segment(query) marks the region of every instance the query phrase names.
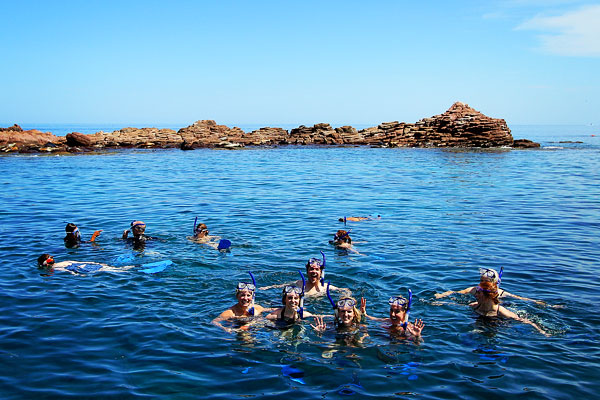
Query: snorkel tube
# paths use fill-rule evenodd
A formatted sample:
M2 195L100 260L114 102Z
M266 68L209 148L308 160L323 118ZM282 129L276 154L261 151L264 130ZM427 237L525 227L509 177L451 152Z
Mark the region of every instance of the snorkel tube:
M338 313L337 306L331 297L329 288L330 286L330 281L327 282L327 286L326 293L328 298L334 310L335 318L336 323L337 323L338 317Z
M196 229L198 217L196 215L193 228L193 233L195 236L196 232Z
M502 266L499 272L498 277L498 281L497 286L499 287L501 283L501 279L503 274L503 266Z
M321 255L322 253L322 257L321 280L320 278L321 285L324 285L324 279L325 271L326 259L324 254L323 251L320 251Z
M345 215L344 217L344 225L345 227L347 223L347 219Z
M409 313L410 315L410 310L412 302L412 293L411 289L408 289L408 302L405 315L405 320L403 324L402 323L403 329L406 329L407 328Z
M254 316L255 310L254 311L255 297L256 287L256 283L255 279L253 275L249 270L248 272L252 280L252 282L255 288L253 292L252 293L252 301L251 306L248 310L248 313L253 316Z
M305 278L300 269L299 271L298 271L301 277L302 281L302 293L300 294L300 298L299 307L297 311L297 312L299 315L300 319L303 319L303 302L304 298L305 286L306 283Z

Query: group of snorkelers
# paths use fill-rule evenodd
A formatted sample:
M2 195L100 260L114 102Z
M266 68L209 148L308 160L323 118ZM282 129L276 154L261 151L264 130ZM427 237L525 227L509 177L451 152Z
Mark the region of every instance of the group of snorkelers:
M266 312L266 319L287 326L292 325L307 318L313 317L312 328L320 333L326 330L328 317L333 317L333 324L336 330L351 331L359 328L367 319L383 322L385 328L397 335L419 339L425 324L420 318L409 322L409 315L412 303L412 292L408 290L408 297L395 296L389 297L389 317L380 318L369 315L366 309L366 298L361 298L359 305L349 289L332 286L324 280L326 262L325 255L321 251L322 259L312 258L305 264L306 277L300 272L301 279L292 283L257 288L254 276L250 273L252 282L238 282L235 294L237 303L223 312L213 320L214 324L229 332L234 331L221 323L227 320L236 320L244 325ZM546 331L538 324L520 316L500 305L500 298L511 297L540 304L546 304L542 301L515 295L499 288L501 281L503 269L499 273L493 269L481 268L479 285L456 291L450 291L435 294L436 300L456 293L473 295L476 300L468 305L478 314L484 317L501 317L513 319L532 326L542 334L547 335ZM38 267L71 271L75 268L89 272L117 270L117 268L102 263L65 261L56 263L51 255L43 254L38 259ZM221 250L224 242L217 236L210 236L206 224L198 222L195 218L193 235L187 239ZM155 238L145 235L146 224L142 221L136 220L131 222L130 228L123 232L122 239L130 242L136 248ZM313 314L304 309L304 297L326 296L334 312L333 316ZM282 307L266 308L255 303L256 290L266 290L282 287L281 299ZM351 230L338 230L330 242L337 248L355 251L352 247ZM65 246L75 247L85 242L76 224L69 223L66 227ZM345 217L339 222L371 220L375 218L369 217ZM92 235L89 242L94 243L102 231L97 229ZM332 291L340 292L340 298L335 302L331 296ZM118 270L129 269L135 266L118 267Z

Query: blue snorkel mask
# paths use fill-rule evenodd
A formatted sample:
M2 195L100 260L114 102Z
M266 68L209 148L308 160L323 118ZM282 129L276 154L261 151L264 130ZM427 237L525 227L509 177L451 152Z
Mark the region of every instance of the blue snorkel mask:
M345 238L349 236L349 235L352 230L352 229L349 230L345 232L347 233L345 233L340 236L337 235L337 232L334 236L334 242L339 241L340 241Z
M254 277L252 273L250 271L248 272L252 280L252 283L248 282L240 282L237 284L236 291L236 296L239 291L243 290L247 290L252 292L252 302L251 306L248 310L248 313L253 316L254 314L254 306L256 287L256 282Z
M78 241L81 240L81 234L78 227L75 227L75 228L71 233Z
M503 274L503 268L502 266L499 273L498 273L493 269L485 268L481 268L479 269L480 277L488 280L495 283L499 287L501 282L501 278Z

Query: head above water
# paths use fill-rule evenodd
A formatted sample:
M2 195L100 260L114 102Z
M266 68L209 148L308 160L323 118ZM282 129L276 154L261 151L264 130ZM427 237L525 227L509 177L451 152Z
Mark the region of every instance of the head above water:
M206 224L202 223L198 224L197 224L194 229L194 234L198 235L199 234L203 233L208 234L209 232Z
M282 304L286 306L286 299L288 299L288 297L293 297L297 296L299 302L301 298L302 298L304 294L302 288L298 287L294 285L287 285L283 288L282 293Z
M45 253L38 257L37 261L39 267L49 267L53 265L54 261L53 257L49 254Z
M354 324L359 324L363 315L361 313L356 306L357 302L355 298L349 297L345 297L339 299L336 303L335 314L336 322L340 325L344 326L348 326Z
M79 230L77 226L73 223L68 223L65 228L66 235L65 240L72 240L70 241L80 240L81 235Z
M141 235L145 232L146 226L146 225L143 221L135 220L136 221L132 221L130 225L132 233L135 235Z
M496 283L489 281L482 281L476 289L476 297L478 301L485 299L489 299L493 301L494 304L499 304L499 296L498 289Z
M495 283L493 284L498 284L499 280L499 275L497 271L493 269L485 268L481 268L479 269L480 277L480 281L482 282L487 281Z
M333 242L338 243L350 243L353 241L352 240L349 235L349 231L342 230L338 230L334 236Z

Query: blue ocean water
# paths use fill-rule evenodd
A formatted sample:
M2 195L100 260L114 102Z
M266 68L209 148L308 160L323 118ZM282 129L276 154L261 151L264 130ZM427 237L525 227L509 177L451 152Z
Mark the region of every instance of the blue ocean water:
M542 150L393 149L293 147L239 150L130 150L92 155L1 155L0 160L0 331L0 398L276 398L291 396L302 398L494 398L561 399L594 397L599 389L599 331L597 274L600 257L600 132L593 127L513 127L513 136L542 142ZM377 323L368 323L364 342L339 340L333 333L315 334L307 322L285 332L260 323L241 333L227 334L209 322L221 312L235 303L234 286L252 270L260 286L294 281L308 258L318 256L321 249L327 256L327 277L335 285L350 288L356 297L366 296L371 315L386 316L388 296L414 291L413 317L426 321L421 345L391 339ZM548 339L526 325L509 321L491 323L476 317L468 308L469 297L455 296L437 306L433 293L475 285L479 267L504 268L503 287L510 292L564 306L553 308L513 299L505 306L543 325L552 335ZM171 259L174 264L158 275L146 274L136 270L75 276L57 271L50 275L36 268L36 257L47 251L58 261L69 260L138 264ZM342 225L338 217L381 214L381 220L348 224L360 255L337 252L327 242ZM231 251L223 254L187 241L196 215L214 233L232 241ZM147 233L162 240L150 242L143 253L131 250L119 237L134 218L147 222ZM77 223L86 239L97 229L104 229L95 246L85 244L76 249L65 249L62 239L66 222ZM257 304L277 307L281 296L277 290L258 291ZM326 299L310 299L306 308L316 313L330 313ZM69 125L64 131L84 131ZM89 130L113 130L98 126Z

